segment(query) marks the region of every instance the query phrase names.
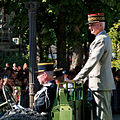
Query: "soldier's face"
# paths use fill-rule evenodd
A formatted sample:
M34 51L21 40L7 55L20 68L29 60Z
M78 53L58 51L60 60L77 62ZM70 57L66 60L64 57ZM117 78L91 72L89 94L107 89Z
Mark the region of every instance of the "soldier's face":
M44 74L44 72L39 72L37 78L40 84L44 84L45 79Z
M89 24L89 28L91 32L91 34L97 35L100 31L101 33L101 23L99 22L100 23L95 23Z

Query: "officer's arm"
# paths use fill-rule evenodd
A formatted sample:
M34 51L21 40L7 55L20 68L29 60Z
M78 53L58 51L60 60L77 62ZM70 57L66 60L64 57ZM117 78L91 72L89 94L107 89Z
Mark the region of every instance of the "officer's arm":
M45 96L45 92L41 93L41 94L35 102L33 109L34 110L40 113L41 112L45 111L46 109Z
M96 42L95 46L90 56L85 65L81 70L76 76L73 80L84 79L86 76L87 78L87 76L94 67L98 61L99 61L103 54L105 50L105 44L103 39L99 39L101 40L98 40L98 42Z

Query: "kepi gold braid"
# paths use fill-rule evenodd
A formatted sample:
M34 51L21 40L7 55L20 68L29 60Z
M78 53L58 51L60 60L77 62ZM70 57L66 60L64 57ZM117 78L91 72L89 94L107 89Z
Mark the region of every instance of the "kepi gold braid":
M88 21L99 20L105 20L104 16L102 17L92 17L88 18Z

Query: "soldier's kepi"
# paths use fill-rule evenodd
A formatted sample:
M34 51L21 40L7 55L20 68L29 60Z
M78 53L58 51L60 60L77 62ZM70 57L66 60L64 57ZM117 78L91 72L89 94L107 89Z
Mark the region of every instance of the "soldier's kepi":
M86 24L90 24L100 22L105 22L105 20L104 13L97 13L93 14L89 14L88 17L88 23Z
M53 71L54 68L53 67L54 64L52 63L38 63L38 72L51 71Z

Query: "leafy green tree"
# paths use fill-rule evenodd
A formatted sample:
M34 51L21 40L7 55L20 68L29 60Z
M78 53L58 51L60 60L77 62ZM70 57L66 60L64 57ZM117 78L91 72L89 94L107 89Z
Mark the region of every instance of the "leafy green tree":
M116 67L116 69L120 69L120 20L117 20L119 21L115 23L114 23L112 28L111 26L109 33L108 33L112 41L113 51L113 56L114 54L112 62L112 67Z
M5 64L8 63L9 63L10 67L12 67L13 63L18 63L16 64L22 67L25 62L28 64L28 58L27 60L24 56L20 55L16 56L17 55L11 55L7 57L2 61L1 66L1 68L5 67Z
M65 68L67 64L66 63L66 54L67 52L68 56L68 58L71 51L73 53L73 57L74 62L72 62L73 66L74 69L76 65L83 64L84 64L87 58L88 49L89 45L93 38L89 33L88 30L88 26L86 25L87 19L87 15L91 13L104 12L106 17L107 24L106 28L107 32L111 28L113 23L114 23L119 19L120 13L119 3L118 0L110 0L112 1L104 0L98 0L96 3L96 0L58 0L37 0L35 1L39 2L40 6L37 12L37 45L39 49L39 53L40 61L46 61L47 59L49 46L53 44L57 46L58 63L59 67L61 67ZM18 35L22 38L22 45L21 52L24 52L29 42L28 37L28 13L26 8L25 7L24 3L30 0L3 0L5 11L5 12L9 14L13 11L15 12L15 16L11 24L13 27L13 32L15 36ZM69 63L69 59L68 59L67 63Z

